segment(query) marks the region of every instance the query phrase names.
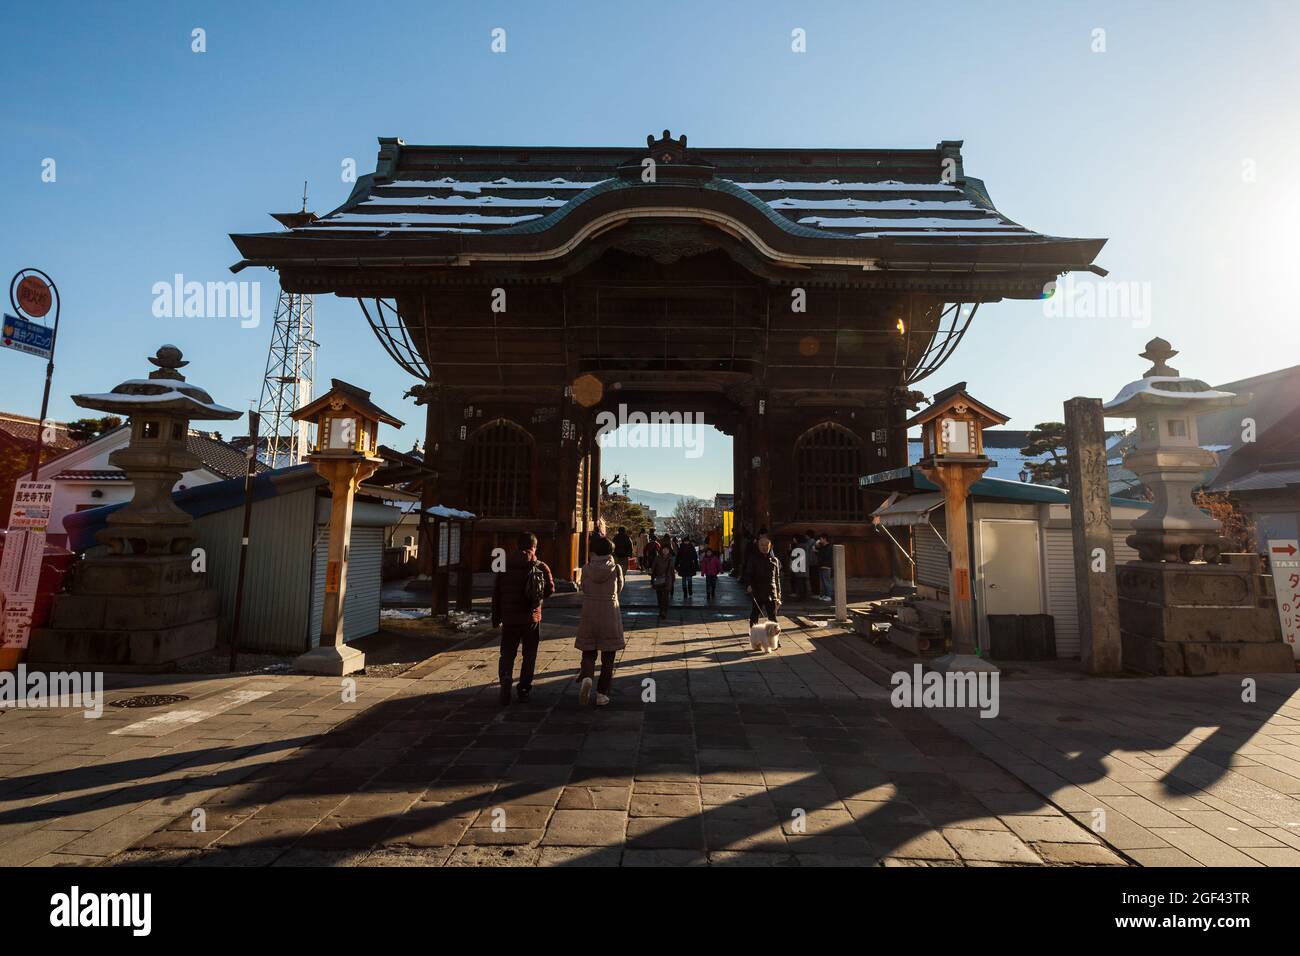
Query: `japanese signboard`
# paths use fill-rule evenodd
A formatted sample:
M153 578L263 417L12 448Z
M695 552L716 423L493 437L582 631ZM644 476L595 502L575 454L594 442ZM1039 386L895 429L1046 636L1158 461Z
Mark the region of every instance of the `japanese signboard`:
M3 609L3 618L0 622L0 647L25 649L29 637L53 501L53 482L24 480L16 483L0 566L0 605Z
M1291 648L1296 658L1300 660L1300 540L1269 540L1267 543L1283 639Z
M54 483L50 481L41 481L21 480L16 483L8 525L9 529L20 529L46 532L50 521L54 491Z
M53 328L5 313L3 317L3 326L0 330L0 345L25 353L49 359L53 346Z

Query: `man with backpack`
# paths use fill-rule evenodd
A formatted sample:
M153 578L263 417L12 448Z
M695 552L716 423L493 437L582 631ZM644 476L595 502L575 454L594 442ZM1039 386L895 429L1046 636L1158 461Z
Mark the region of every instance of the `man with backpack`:
M506 556L505 569L495 575L492 605L492 624L502 628L499 664L500 701L503 706L510 704L514 661L521 645L523 653L517 695L521 703L529 698L540 638L540 626L543 602L556 591L551 568L536 558L537 538L531 533L526 532L519 535L517 542L518 550Z

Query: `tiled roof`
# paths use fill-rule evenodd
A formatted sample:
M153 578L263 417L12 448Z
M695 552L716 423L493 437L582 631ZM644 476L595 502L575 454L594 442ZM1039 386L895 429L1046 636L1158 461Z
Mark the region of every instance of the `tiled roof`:
M23 442L35 443L39 424L36 419L4 413L0 413L0 430ZM66 423L54 422L53 426L55 430L54 441L45 444L59 451L65 451L76 447L81 443L68 436Z
M59 472L53 476L53 480L58 481L129 481L127 474L117 469L68 469Z
M187 449L201 460L204 465L212 471L226 478L243 477L247 471L247 454L230 444L207 435L191 432L187 440ZM255 466L255 474L270 470L268 466L259 460Z
M930 149L791 149L691 148L667 135L645 147L509 147L408 145L398 139L381 139L376 172L361 177L343 205L319 218L309 213L277 218L290 232L231 236L249 264L262 264L302 255L345 256L432 256L438 249L457 256L480 246L475 237L524 240L554 231L562 238L567 224L616 209L668 207L680 214L684 204L726 210L751 210L754 224L770 223L789 240L825 249L824 240L857 241L858 248L833 242L834 256L880 255L897 264L927 262L942 246L973 247L961 261L1033 263L1065 269L1089 267L1105 240L1058 238L1038 233L1010 219L994 206L982 181L965 175L959 141L945 141ZM371 251L370 243L391 239L405 247ZM659 160L652 179L641 176L644 161Z

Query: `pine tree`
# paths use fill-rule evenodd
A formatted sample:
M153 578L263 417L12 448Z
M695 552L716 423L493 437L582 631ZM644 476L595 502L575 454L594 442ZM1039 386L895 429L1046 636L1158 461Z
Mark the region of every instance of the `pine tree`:
M1066 444L1066 428L1063 422L1043 422L1036 425L1029 435L1029 443L1019 451L1028 458L1037 458L1047 454L1047 459L1043 461L1026 461L1025 466L1035 483L1054 485L1064 488L1068 486L1068 474L1067 459L1064 451Z

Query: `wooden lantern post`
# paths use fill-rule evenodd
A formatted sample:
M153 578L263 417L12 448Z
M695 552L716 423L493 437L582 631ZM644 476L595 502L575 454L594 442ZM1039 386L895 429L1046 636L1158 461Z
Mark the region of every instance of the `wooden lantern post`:
M933 666L938 671L995 671L996 667L978 655L972 591L972 568L967 527L967 502L971 486L984 474L992 461L983 454L982 431L987 426L1004 424L1009 418L972 398L965 390L963 381L935 395L930 407L910 420L907 426L921 425L923 450L919 466L926 478L939 486L944 496L948 546L950 555L949 596L952 647L950 653L936 660Z
M306 672L340 676L360 670L366 665L364 652L347 646L344 639L344 609L346 593L348 558L355 492L360 484L371 476L384 461L378 456L377 430L380 423L401 427L402 423L371 403L369 392L335 378L328 392L293 414L294 420L310 420L316 423L317 446L307 459L328 482L331 495L330 532L321 627L319 645L296 659L295 667Z

